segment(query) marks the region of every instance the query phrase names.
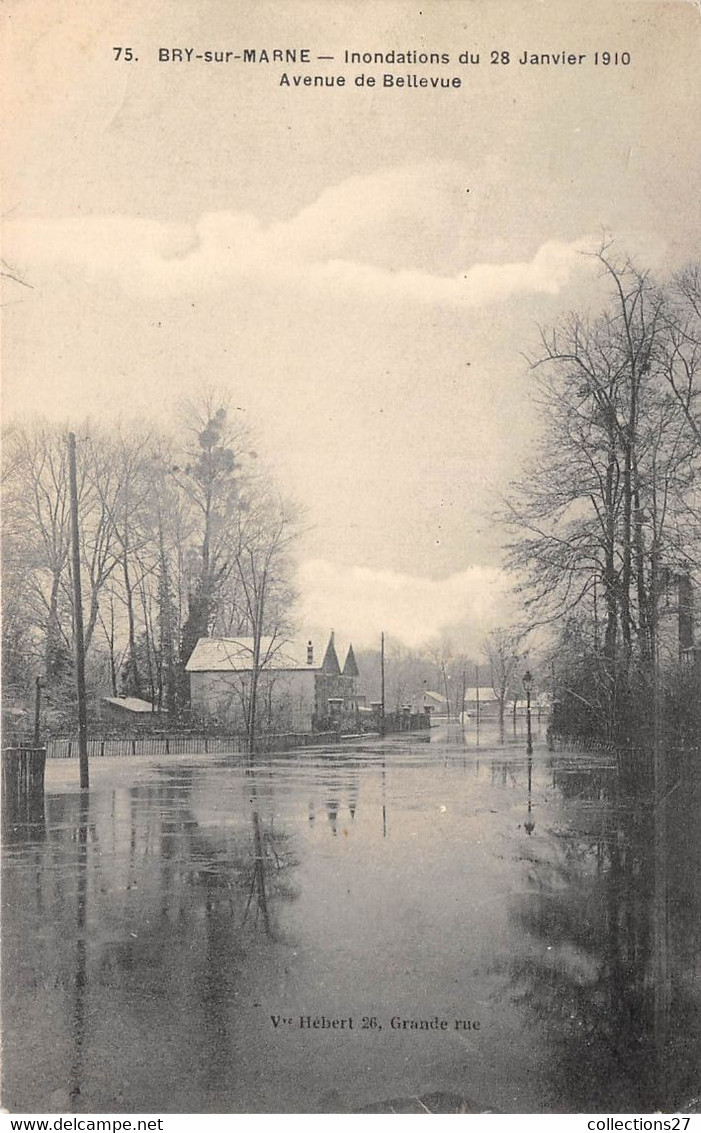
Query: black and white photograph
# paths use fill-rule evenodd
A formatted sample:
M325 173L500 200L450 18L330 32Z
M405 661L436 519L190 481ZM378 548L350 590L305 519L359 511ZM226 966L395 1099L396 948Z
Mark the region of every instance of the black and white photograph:
M588 1129L616 1130L615 1115L638 1115L626 1128L692 1130L701 1103L701 8L680 0L157 0L7 0L2 6L2 1113L54 1115L63 1130L69 1115L149 1115L109 1129L168 1130L168 1115L504 1115L592 1115Z

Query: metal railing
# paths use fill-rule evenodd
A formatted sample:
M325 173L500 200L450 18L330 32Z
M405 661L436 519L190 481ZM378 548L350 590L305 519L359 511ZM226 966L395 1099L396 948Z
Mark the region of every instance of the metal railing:
M218 755L243 754L247 751L247 737L240 732L227 735L182 732L156 735L145 732L133 736L104 734L88 738L88 758L143 756L160 756L206 754ZM258 736L255 743L255 752L278 752L339 742L342 734L336 730L310 733L272 733ZM42 749L47 759L69 759L78 757L78 739L76 735L48 737ZM3 750L29 750L34 742L28 737L14 735L3 737Z

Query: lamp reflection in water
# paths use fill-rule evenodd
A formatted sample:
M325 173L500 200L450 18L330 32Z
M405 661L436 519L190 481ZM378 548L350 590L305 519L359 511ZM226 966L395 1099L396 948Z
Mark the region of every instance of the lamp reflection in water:
M526 692L527 704L527 798L527 807L528 815L524 827L527 834L532 835L535 828L535 823L532 817L532 756L533 752L531 720L531 693L533 677L529 669L523 676L523 684Z
M528 836L532 835L535 829L535 822L532 817L532 752L529 751L527 759L527 819L523 826Z
M531 693L533 678L530 670L527 670L523 678L523 683L527 699L527 754L531 756L533 751L532 740L531 715Z

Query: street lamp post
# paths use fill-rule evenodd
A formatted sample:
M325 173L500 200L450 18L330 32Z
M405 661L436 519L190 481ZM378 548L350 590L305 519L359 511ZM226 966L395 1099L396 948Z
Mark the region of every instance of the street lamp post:
M531 755L533 752L531 722L531 691L533 678L530 670L527 670L523 677L523 683L527 699L527 754Z

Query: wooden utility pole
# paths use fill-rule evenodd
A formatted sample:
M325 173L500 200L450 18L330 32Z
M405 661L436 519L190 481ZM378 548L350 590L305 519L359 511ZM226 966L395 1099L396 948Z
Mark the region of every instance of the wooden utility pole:
M465 708L466 686L466 672L463 667L462 674L462 697L460 718L463 729L465 725Z
M450 721L451 717L450 706L450 698L448 684L448 678L446 673L445 662L443 659L441 665L446 701L447 720Z
M381 634L381 733L384 734L385 706L385 636L384 631Z
M475 690L476 696L476 728L477 736L479 736L480 716L480 699L479 676L479 666L475 665L475 676L476 686Z
M87 789L89 785L89 769L87 745L87 700L86 696L84 634L81 582L76 459L76 435L70 431L68 435L68 447L71 529L72 559L72 571L74 610L75 671L78 708L78 739L81 789Z

